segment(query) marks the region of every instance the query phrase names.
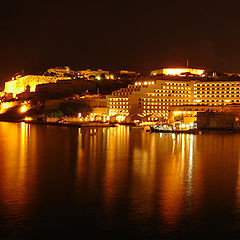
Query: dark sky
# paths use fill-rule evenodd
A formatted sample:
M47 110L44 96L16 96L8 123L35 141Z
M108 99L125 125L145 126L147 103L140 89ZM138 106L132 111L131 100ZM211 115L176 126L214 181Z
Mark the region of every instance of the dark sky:
M172 0L164 1L101 1L78 1L68 0L64 1L10 0L1 0L0 26L1 30L0 47L0 81L5 81L13 74L22 70L28 73L35 73L44 71L51 66L63 66L67 65L74 69L83 69L88 68L95 69L99 68L112 70L125 69L134 70L147 73L152 70L167 66L184 66L188 57L190 66L230 72L240 72L240 4L229 1L222 2L218 1L176 1Z

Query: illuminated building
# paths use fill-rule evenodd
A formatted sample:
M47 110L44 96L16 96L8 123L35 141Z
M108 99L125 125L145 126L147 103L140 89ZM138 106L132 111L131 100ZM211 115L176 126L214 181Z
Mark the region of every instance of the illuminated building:
M175 77L171 78L167 77L157 80L141 81L128 85L128 87L115 91L107 97L110 115L121 115L140 114L143 116L149 116L153 120L161 119L164 120L168 120L170 110L174 108L177 113L178 107L190 105L193 106L209 106L213 107L223 106L231 104L240 104L240 80L219 80L198 78L192 79L180 77Z
M47 71L49 74L53 74L52 73L56 75L56 76L60 76L62 77L68 75L74 75L74 71L70 70L71 69L67 66L63 67L57 67L48 69Z
M51 68L47 70L48 74L54 74L61 77L68 76L70 75L82 78L85 78L89 80L93 79L101 80L102 78L109 79L114 79L114 75L109 73L109 71L105 71L101 69L95 70L97 71L92 71L91 69L83 70L79 70L75 71L66 66L67 67L61 67Z
M37 75L30 75L22 76L20 75L5 83L4 93L9 94L13 94L13 97L16 97L17 94L25 92L29 86L29 88L30 92L35 92L36 86L40 84L47 83L55 83L59 80L69 80L72 78L62 77L47 76Z
M13 107L17 105L17 102L1 102L0 105L0 114L1 114L7 111L8 109Z
M156 118L168 119L169 106L174 105L188 104L193 100L191 94L192 88L193 86L185 81L176 81L156 80L158 81L153 81L135 82L135 84L130 84L127 88L123 88L117 91L114 91L111 96L107 96L110 115L119 114L127 115L140 113L144 116L151 115L156 115Z
M134 72L136 71L121 70L118 72L116 72L116 79L122 81L136 81L138 77L139 78L140 77L140 73Z
M165 68L161 69L152 71L150 75L154 76L157 75L161 74L168 75L183 75L187 73L191 73L190 74L202 76L204 74L205 70L200 69L184 68Z
M219 81L215 80L217 81L208 81L202 82L200 81L195 83L194 86L193 97L194 95L194 103L200 104L213 105L221 105L233 103L239 103L240 95L240 81Z
M88 70L83 70L75 71L76 76L77 75L82 76L87 79L91 80L91 78L96 78L97 80L101 80L102 76L103 76L107 79L113 79L113 75L108 72L110 71L105 71L101 69L96 70L98 71L93 71L90 69L86 69Z

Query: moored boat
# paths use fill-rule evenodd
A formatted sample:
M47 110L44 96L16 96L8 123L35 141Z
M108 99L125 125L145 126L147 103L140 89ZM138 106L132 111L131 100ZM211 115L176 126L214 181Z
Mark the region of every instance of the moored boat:
M174 129L174 126L173 125L161 124L157 124L150 126L150 131L152 132L169 133L183 133L194 134L198 134L199 132L198 130L194 128L186 129Z

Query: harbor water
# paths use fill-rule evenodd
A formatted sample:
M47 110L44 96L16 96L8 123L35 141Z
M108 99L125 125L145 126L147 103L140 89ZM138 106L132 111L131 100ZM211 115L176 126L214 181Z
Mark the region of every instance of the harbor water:
M218 132L199 135L163 133L150 133L140 129L124 126L104 128L77 128L15 123L0 122L0 239L57 239L61 237L68 239L81 239L93 237L108 239L173 239L191 237L225 236L229 238L237 238L240 234L240 133L230 134Z

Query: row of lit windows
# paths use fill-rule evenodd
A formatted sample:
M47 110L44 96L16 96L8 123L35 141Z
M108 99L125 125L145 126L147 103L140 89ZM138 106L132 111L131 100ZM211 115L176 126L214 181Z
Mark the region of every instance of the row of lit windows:
M179 89L184 90L184 89L187 90L191 90L191 88L186 87L188 88L184 87L170 87L166 86L168 87L163 86L163 89L173 90L173 89L177 90L175 89L181 90Z
M120 100L124 101L127 101L129 99L127 98L110 98L110 101L122 101Z
M110 108L128 108L128 106L110 106Z
M178 83L170 82L166 82L167 85L180 86L189 86L189 84L185 83Z
M231 100L227 99L229 100L194 100L194 102L240 102L240 100L236 99L238 100Z
M211 83L213 84L207 83L198 84L200 83L196 84L193 85L195 86L206 86L204 87L209 86L239 86L239 83L230 83L232 84L228 83Z
M148 121L156 121L160 118L153 117L150 117L149 116Z
M239 91L230 91L232 92L226 91L204 91L206 92L199 91L201 92L197 91L199 92L194 91L194 94L210 94L208 93L212 94L210 93L217 94L225 94L223 93L231 94L235 94L233 93L237 94L235 93L239 94Z
M175 97L179 97L182 98L180 97L186 98L187 97L191 97L191 94L178 94L170 93L172 94L168 94L168 96Z
M114 93L111 95L118 96L122 96L131 95L131 92L126 93L128 92L117 92L119 93Z
M191 91L187 91L175 90L177 91L173 90L161 90L159 91L154 91L157 93L191 93Z
M172 102L170 101L176 102L174 101L181 102L181 101L184 102L186 101L187 102L190 100L182 99L166 99L152 98L143 98L142 101L145 102Z
M138 84L139 86L144 85L153 85L156 83L152 81L153 82L149 82L145 81L146 82L135 82L136 87Z
M238 87L230 87L232 88L228 87L219 87L215 88L208 87L204 88L194 88L194 91L198 90L196 91L204 90L202 91L211 90L215 90L213 91L220 90L224 90L222 91L231 90L236 90L234 91L239 90L240 90L240 88Z
M171 103L167 104L169 103L163 104L162 105L167 105L165 106L170 105L184 105L184 103L178 103L180 102L176 103ZM148 106L152 106L153 107L156 105L144 105L143 107ZM158 104L160 105L162 104ZM158 105L157 104L157 106L158 106Z
M167 93L169 94L165 94L151 93L153 94L150 93L146 95L151 96L161 96L159 97L167 96L182 97L189 97L192 96L187 94L183 95L181 94L177 94L171 93L172 94Z
M119 90L115 91L115 93L122 92L127 92L140 91L140 87L136 87L134 88L122 88Z
M161 109L168 109L168 106L164 107L166 106L154 106L156 107L152 106L143 106L144 110L145 108L150 109L155 109L153 108L158 109L158 108Z
M137 89L141 88L140 84L139 86L135 85L131 85L133 84L129 85L128 84L128 88Z
M197 103L197 105L202 105L213 106L217 106L228 105L225 103L213 103L209 102L207 103L199 102L201 103ZM195 102L194 104L196 105Z
M110 110L112 114L113 113L128 113L128 110L124 109L113 109L115 110Z
M111 104L116 105L114 104L118 105L119 104L128 105L128 102L110 102L110 105L113 105Z
M167 119L167 116L163 115L164 114L157 113L157 116L152 116L156 114L155 112L147 112L149 113L144 112L143 115L144 116L148 116L148 121L154 120L158 120L160 117L162 119L163 118Z
M142 103L145 105L171 105L175 103L163 102L154 102L156 103L152 102L144 103L146 102ZM184 101L185 100L181 100L178 102L188 102L188 100Z
M239 98L239 95L194 95L194 97L200 98L198 97L210 98L208 97L213 98L217 98L221 97L222 98L227 98L225 97L229 98L230 97L235 98Z
M162 110L164 111L150 110L143 110L143 112L148 113L157 113L161 115L166 115L167 117L168 113L169 112Z

